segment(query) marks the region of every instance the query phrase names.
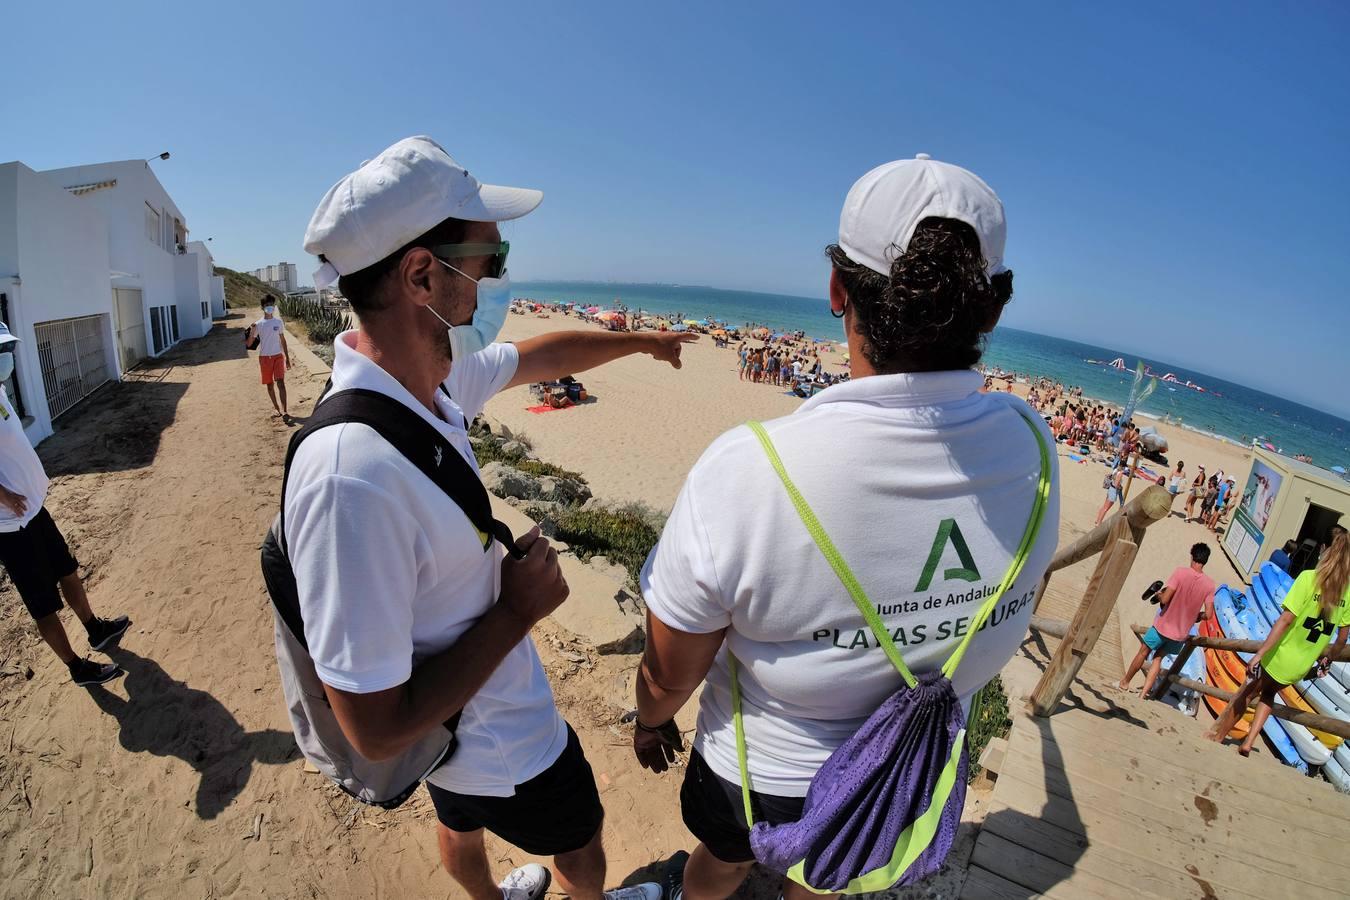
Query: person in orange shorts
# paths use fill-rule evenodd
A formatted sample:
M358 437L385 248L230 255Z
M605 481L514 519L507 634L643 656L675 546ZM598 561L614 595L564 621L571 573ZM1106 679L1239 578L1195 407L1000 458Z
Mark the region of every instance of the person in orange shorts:
M269 296L263 308L264 317L250 326L250 337L258 337L259 360L261 372L261 383L266 387L276 414L289 424L290 419L288 411L285 381L285 372L292 366L283 322L276 316L276 310Z

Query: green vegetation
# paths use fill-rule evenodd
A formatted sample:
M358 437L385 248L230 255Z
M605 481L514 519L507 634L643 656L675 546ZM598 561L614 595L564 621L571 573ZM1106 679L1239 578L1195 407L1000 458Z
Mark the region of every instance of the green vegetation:
M974 779L983 768L977 762L985 747L992 739L1006 737L1012 724L1009 715L1008 699L999 676L995 677L977 692L972 700L971 715L967 730L970 763L968 773L968 781Z
M227 308L261 308L263 296L276 293L269 286L250 275L224 267L216 266L214 273L223 277Z
M319 304L305 300L288 298L280 294L277 301L278 310L284 320L302 322L306 328L311 342L324 346L331 346L337 335L351 328L351 318L349 314L330 309L326 309Z
M557 525L557 539L567 543L571 551L584 560L600 555L626 568L631 581L636 585L641 568L660 535L662 524L659 515L639 502L611 508L595 505L588 508L568 507L556 511L527 506L523 512L537 520L547 519Z
M579 473L564 469L553 464L527 458L522 451L506 452L502 443L491 438L473 440L474 451L480 467L490 462L502 462L526 474L537 477L548 476L572 480L585 484L587 480Z

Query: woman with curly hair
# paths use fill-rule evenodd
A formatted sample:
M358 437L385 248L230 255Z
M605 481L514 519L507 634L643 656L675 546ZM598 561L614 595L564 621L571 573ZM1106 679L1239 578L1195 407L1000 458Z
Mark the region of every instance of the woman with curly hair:
M985 183L964 169L921 156L876 168L853 186L841 214L838 243L829 246L829 303L847 334L853 377L806 400L791 416L732 430L716 440L692 469L640 580L648 609L648 638L637 686L636 755L643 766L663 772L683 743L673 718L702 683L697 733L682 790L683 819L701 845L670 867L667 897L724 898L734 892L754 861L742 790L744 778L755 821L778 825L799 820L815 772L904 682L889 654L896 652L919 679L940 668L968 633L977 635L953 677L954 694L964 704L1007 663L1026 634L1036 589L1058 541L1058 496L1053 435L1022 399L1005 392L982 393L983 377L974 368L1012 292L1012 273L1002 264L1005 230L1002 203ZM858 601L825 553L796 500L807 503L867 598ZM1005 593L997 592L1015 557L1026 563ZM794 881L784 886L788 900L811 895ZM746 769L742 770L735 722L742 721ZM1047 506L1036 505L1044 471Z
M1306 570L1297 577L1286 595L1280 616L1250 663L1248 680L1225 708L1209 735L1211 740L1222 742L1254 697L1259 698L1249 732L1238 750L1246 757L1270 714L1275 694L1287 686L1302 679L1324 676L1350 636L1350 554L1350 538L1343 531L1335 535L1315 569ZM1333 633L1338 635L1329 648Z

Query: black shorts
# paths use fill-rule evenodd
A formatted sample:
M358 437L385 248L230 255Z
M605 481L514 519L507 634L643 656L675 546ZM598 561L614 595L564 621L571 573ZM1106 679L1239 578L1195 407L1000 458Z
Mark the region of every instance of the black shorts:
M686 827L719 860L729 863L749 862L755 858L749 840L749 825L745 822L743 797L740 785L726 780L716 774L697 751L692 751L681 791L682 816ZM780 797L751 791L752 808L756 821L776 825L792 822L800 819L806 798Z
M79 564L71 554L64 538L44 506L27 525L15 532L0 533L0 560L31 616L37 621L59 611L63 607L58 588L58 580L76 572Z
M486 797L457 794L427 783L440 823L450 830L465 833L483 828L529 854L537 856L554 856L583 849L600 832L604 815L593 773L576 734L568 725L568 744L555 763L530 781L517 786L513 797Z

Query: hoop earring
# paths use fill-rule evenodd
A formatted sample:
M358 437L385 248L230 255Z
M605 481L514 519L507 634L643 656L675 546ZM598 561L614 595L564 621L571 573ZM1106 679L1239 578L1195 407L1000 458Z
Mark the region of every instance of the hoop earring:
M835 318L838 319L842 319L845 315L845 311L840 311L836 313L832 308L829 313Z

